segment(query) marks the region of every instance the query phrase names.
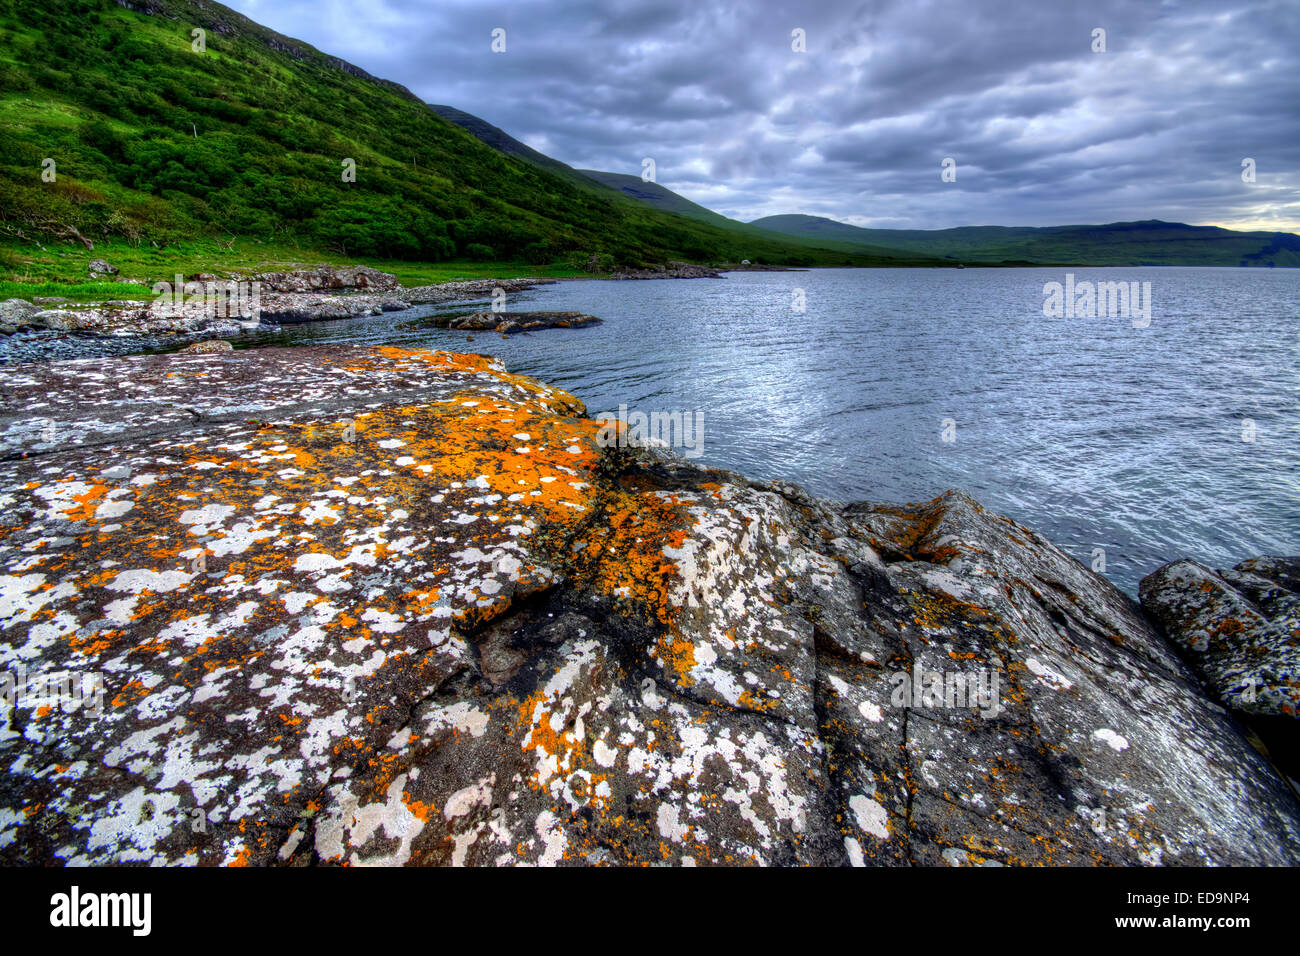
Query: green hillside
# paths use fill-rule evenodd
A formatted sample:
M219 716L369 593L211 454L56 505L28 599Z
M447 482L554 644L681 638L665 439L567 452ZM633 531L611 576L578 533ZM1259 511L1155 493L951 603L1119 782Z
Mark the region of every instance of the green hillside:
M557 176L584 187L589 187L586 176L564 163L545 155L514 138L499 128L472 114L448 105L428 104L429 108L443 118L467 131L476 138L498 151L540 167Z
M629 198L645 203L661 210L725 228L746 230L752 228L745 224L731 219L690 201L655 182L642 181L642 176L583 169L578 171L583 175L618 191Z
M346 256L434 262L453 260L553 262L598 252L630 266L676 258L702 262L753 260L784 264L876 264L875 256L777 236L762 239L668 214L491 148L430 109L406 89L267 29L216 3L183 0L62 0L57 4L0 0L0 237L124 242L164 248L198 240L255 240L279 248L292 246ZM206 51L192 50L193 29L206 29ZM43 161L54 159L57 181L42 181ZM356 161L355 183L343 181L344 159ZM12 268L14 255L0 249Z
M962 227L943 230L866 229L815 216L779 215L754 220L751 225L819 242L855 243L971 262L997 262L1018 261L1030 263L1111 266L1165 265L1238 266L1300 266L1300 237L1289 233L1243 232L1155 220L1094 225L1073 225L1050 227Z

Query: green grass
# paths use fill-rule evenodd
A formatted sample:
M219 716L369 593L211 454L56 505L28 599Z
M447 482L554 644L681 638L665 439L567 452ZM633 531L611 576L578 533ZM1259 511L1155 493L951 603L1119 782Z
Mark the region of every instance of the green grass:
M29 282L0 280L0 301L15 298L31 299L35 297L60 297L82 301L100 301L112 299L143 299L152 297L150 290L144 286L101 282L65 283L54 281L37 281Z
M159 280L172 281L175 274L206 272L222 276L313 267L319 265L367 265L393 274L407 287L469 279L492 278L545 277L556 278L588 274L564 263L541 265L520 261L485 262L461 261L425 263L375 257L350 257L287 245L240 239L234 241L200 240L177 242L159 250L118 240L97 243L93 251L61 244L40 248L34 243L0 242L0 287L8 296L63 295L72 298L129 298L149 295L147 286ZM103 258L119 269L118 277L146 284L144 289L122 283L89 280L89 261Z

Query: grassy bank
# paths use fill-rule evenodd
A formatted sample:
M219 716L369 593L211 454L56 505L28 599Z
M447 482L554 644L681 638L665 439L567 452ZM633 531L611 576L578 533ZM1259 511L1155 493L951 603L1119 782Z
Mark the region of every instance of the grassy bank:
M344 256L288 245L241 239L181 241L159 248L119 240L97 243L93 251L67 243L37 245L33 242L0 242L0 300L13 297L57 296L86 301L150 297L149 283L170 279L176 274L212 273L222 276L328 265L364 265L395 274L405 287L479 278L568 277L589 274L567 264L536 265L523 261L451 261L431 263L373 257ZM140 285L91 279L88 263L102 258L120 270L116 278L133 280Z

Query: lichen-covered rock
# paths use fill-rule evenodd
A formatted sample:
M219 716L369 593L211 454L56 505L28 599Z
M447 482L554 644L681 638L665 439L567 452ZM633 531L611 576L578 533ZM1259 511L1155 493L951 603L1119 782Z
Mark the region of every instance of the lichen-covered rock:
M104 695L48 706L18 696L0 735L0 863L230 864L766 863L771 864L1300 863L1300 803L1122 593L1037 536L954 492L920 506L844 505L691 465L659 449L602 448L580 402L477 355L325 347L146 357L8 369L0 416L0 604L0 667L99 676Z
M1168 563L1141 581L1139 593L1144 610L1189 660L1221 703L1242 713L1300 718L1300 557L1259 557L1240 563L1234 569L1215 571L1189 559Z
M362 317L410 308L411 303L399 294L344 294L272 292L242 301L194 296L177 305L166 299L147 301L118 300L109 302L80 304L36 311L30 314L24 324L59 331L101 335L147 335L201 333L234 334L257 327L262 321L285 324Z
M159 300L117 300L100 303L82 303L41 310L30 316L29 325L39 328L84 334L121 336L213 332L223 334L234 334L258 324L257 317L249 310L245 315L231 309L219 309L197 297L178 306Z
M116 275L120 270L103 259L96 259L90 261L88 265L88 271L93 276L107 276Z

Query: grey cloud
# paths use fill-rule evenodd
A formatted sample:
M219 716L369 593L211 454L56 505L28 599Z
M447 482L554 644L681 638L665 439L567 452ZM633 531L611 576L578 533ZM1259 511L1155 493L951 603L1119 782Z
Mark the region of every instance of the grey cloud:
M926 2L887 0L820 4L705 0L618 0L557 5L543 2L482 3L405 0L230 0L230 5L265 24L409 87L424 99L466 109L575 167L637 173L643 156L655 157L660 183L736 219L799 211L866 224L923 229L972 224L1040 224L1158 218L1231 224L1275 221L1273 228L1300 229L1300 146L1296 118L1300 9L1292 0L1167 0L1161 3ZM1240 182L1240 160L1247 155L1258 161L1258 182L1252 187ZM958 159L958 183L941 183L938 162L947 155ZM507 53L488 51L495 26L507 29ZM1107 53L1091 53L1093 28L1106 29ZM790 32L805 29L808 53L791 52Z

